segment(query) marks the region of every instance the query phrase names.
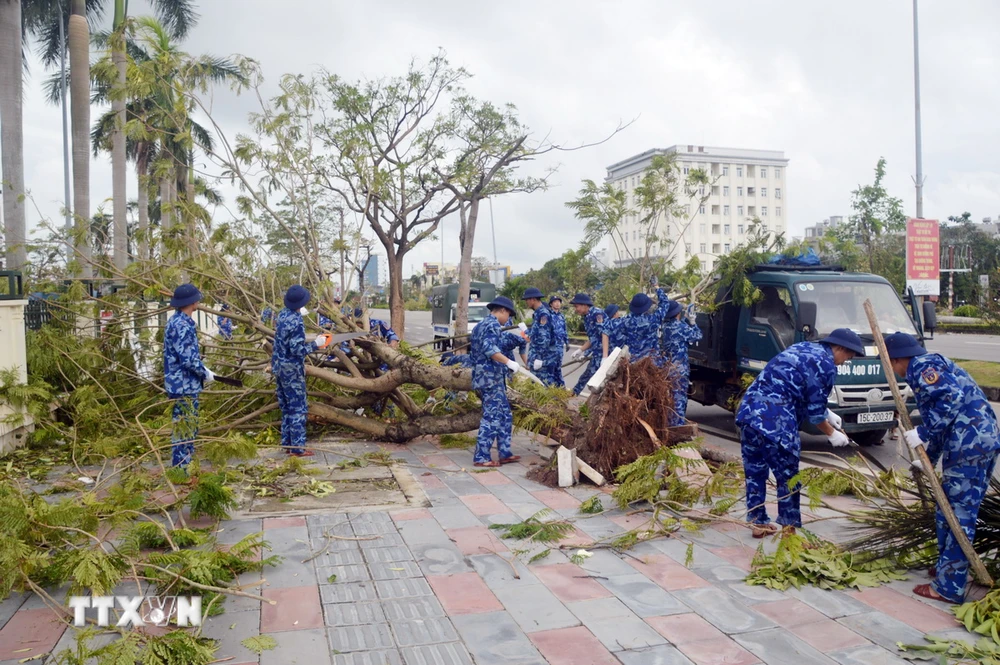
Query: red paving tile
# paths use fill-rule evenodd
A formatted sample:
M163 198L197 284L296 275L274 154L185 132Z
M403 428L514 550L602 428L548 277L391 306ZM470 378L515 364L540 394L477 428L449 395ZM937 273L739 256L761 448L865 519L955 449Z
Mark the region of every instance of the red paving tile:
M473 513L478 516L493 515L510 512L508 508L495 496L491 494L477 494L459 497Z
M296 527L302 527L306 526L306 521L304 517L298 516L300 517L286 517L264 518L263 521L263 529L265 530L277 528Z
M318 586L297 587L265 589L261 595L267 599L276 601L277 604L261 603L261 633L267 633L321 628L324 624L318 589Z
M955 616L944 611L930 606L920 601L886 587L880 587L848 593L853 597L923 632L928 632L958 627L959 623Z
M755 551L749 548L739 547L720 547L718 548L709 548L710 552L732 564L749 572Z
M649 514L643 515L638 514L636 515L619 515L608 517L612 522L627 530L631 530L645 527L647 529L652 525L652 520Z
M652 555L644 557L642 561L628 558L627 563L644 575L668 591L675 590L711 586L711 584L681 564L664 555Z
M472 476L481 484L488 487L491 486L507 485L515 483L514 481L499 471L486 471L488 472L473 473Z
M565 564L545 565L532 567L532 571L555 596L564 602L569 602L610 597L614 595L595 580L591 578L589 574L580 567L574 564Z
M559 544L564 546L579 547L585 547L593 545L595 539L577 528L575 528L565 536L559 540Z
M451 575L427 576L427 580L448 615L453 615L481 613L503 610L503 606L486 585L477 573L471 572Z
M697 665L753 665L761 662L755 656L741 647L734 641L727 637L723 638L696 642L691 642L677 646L679 650Z
M447 488L445 484L431 472L427 472L418 476L418 479L426 489L440 489Z
M586 627L580 627L545 631L529 634L529 638L539 650L549 665L620 665L618 661Z
M494 534L488 527L468 527L456 529L446 530L448 537L454 541L463 555L475 555L493 552L508 552L507 548Z
M825 617L819 621L801 624L790 628L790 631L811 646L824 653L837 650L866 645L870 643L865 638L833 620ZM754 608L760 610L759 605Z
M725 638L725 634L698 615L693 613L647 618L646 622L655 630L673 644L678 645L690 642L710 640L717 640Z
M59 621L55 613L49 608L33 609L16 611L0 632L0 661L33 658L52 650L66 629L66 625Z
M766 616L782 627L788 628L803 624L819 622L827 617L794 598L778 601L761 603L754 606L754 610Z
M530 492L531 495L553 510L566 509L575 509L579 507L581 502L572 496L565 492L560 490L541 490L539 491Z
M394 522L398 522L422 519L433 519L432 514L426 509L414 509L412 510L408 510L398 511L390 513L390 517Z
M426 466L444 470L459 470L460 468L449 456L442 454L431 454L433 455L419 456L419 458Z

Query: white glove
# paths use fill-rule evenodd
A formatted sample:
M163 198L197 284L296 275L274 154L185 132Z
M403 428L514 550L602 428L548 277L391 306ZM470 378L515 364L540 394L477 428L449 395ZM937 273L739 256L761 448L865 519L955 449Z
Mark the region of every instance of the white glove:
M826 420L834 429L838 430L842 430L842 418L838 415L828 409L825 414Z
M303 308L300 308L299 312L302 316L306 316L309 314L309 310L305 307L301 307Z
M919 446L925 445L921 439L916 429L912 429L904 432L904 439L911 450L915 450Z
M318 349L322 349L326 348L329 344L331 339L328 335L324 334L318 334L315 338L315 343Z
M539 370L543 367L543 363L541 359L536 359L533 363L532 367L535 371Z
M585 352L581 349L576 349L571 356L572 361L573 360L578 360L583 358Z
M839 430L835 430L829 438L830 443L834 447L841 447L848 446L850 442L846 434Z
M516 373L520 368L519 364L516 361L508 359L505 363L505 365L511 372Z
M206 373L206 377L204 380L204 385L207 385L215 381L215 374L211 370L206 367L204 367Z
M687 307L686 314L687 321L692 325L696 325L696 316L697 312L695 304L692 303Z
M921 461L919 458L911 461L911 468L918 471L923 471L923 466Z
M525 323L521 321L518 325L518 329L520 330L522 334L527 334L528 329Z

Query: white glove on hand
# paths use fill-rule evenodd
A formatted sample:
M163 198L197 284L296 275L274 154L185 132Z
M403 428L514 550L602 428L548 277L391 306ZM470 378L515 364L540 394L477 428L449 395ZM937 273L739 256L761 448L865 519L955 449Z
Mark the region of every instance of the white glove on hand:
M541 359L536 359L533 363L532 367L535 371L539 370L543 367L543 363Z
M921 461L919 458L911 461L911 468L918 471L923 471L923 466Z
M573 360L578 360L583 358L585 352L581 349L576 349L571 356L572 361Z
M924 443L921 439L916 429L912 429L904 432L904 439L911 450L915 450L919 446L924 445Z
M329 344L331 339L328 335L324 334L318 334L315 338L315 343L318 349L322 349L326 348Z
M522 334L527 334L528 329L525 323L521 321L518 325L518 329L520 330Z
M692 303L687 306L686 315L687 321L692 325L696 325L696 318L697 310L695 305L696 304Z
M838 415L828 409L825 414L826 420L834 429L838 430L842 430L842 418Z
M841 447L848 446L850 442L846 434L839 430L835 430L833 434L829 438L830 443L834 447Z
M207 385L215 381L215 374L211 370L206 367L204 367L206 373L206 377L204 380L204 385Z
M505 365L511 372L515 373L520 370L520 365L516 361L508 359L505 363Z

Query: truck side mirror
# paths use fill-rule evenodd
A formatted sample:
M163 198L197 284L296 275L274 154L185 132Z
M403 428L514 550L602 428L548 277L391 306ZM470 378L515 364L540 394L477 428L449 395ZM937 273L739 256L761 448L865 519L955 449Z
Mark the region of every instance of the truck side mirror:
M924 329L933 335L936 325L936 312L935 303L928 300L925 300L922 305Z
M817 303L808 301L800 301L798 304L798 316L797 329L801 332L806 333L810 333L814 331L817 317Z

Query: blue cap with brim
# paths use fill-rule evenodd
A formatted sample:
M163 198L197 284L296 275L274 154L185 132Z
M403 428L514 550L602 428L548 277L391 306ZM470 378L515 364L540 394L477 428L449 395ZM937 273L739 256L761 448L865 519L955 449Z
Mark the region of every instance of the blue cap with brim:
M683 306L680 302L671 300L667 306L665 318L672 318L676 316L680 313L683 308Z
M179 285L175 290L169 305L175 308L182 308L197 303L202 299L202 294L192 283Z
M544 295L538 288L532 287L527 289L521 298L525 300L530 299L544 299Z
M652 300L644 293L638 293L631 300L629 307L631 314L636 315L641 315L648 311L652 305Z
M897 332L886 336L884 340L889 357L891 359L916 357L927 353L926 349L919 344L915 337L903 332Z
M865 356L865 352L864 345L860 337L854 332L846 328L839 328L834 330L825 338L818 341L824 343L832 345L837 345L852 351L859 357Z
M513 302L508 298L503 296L499 296L489 303L487 305L488 310L492 311L496 308L502 308L506 309L513 314L516 312Z
M294 285L289 288L284 297L284 306L293 311L303 308L310 300L311 296L307 289L300 285Z
M593 302L591 298L588 294L584 293L577 293L570 302L570 304L575 305L580 305L593 306Z

